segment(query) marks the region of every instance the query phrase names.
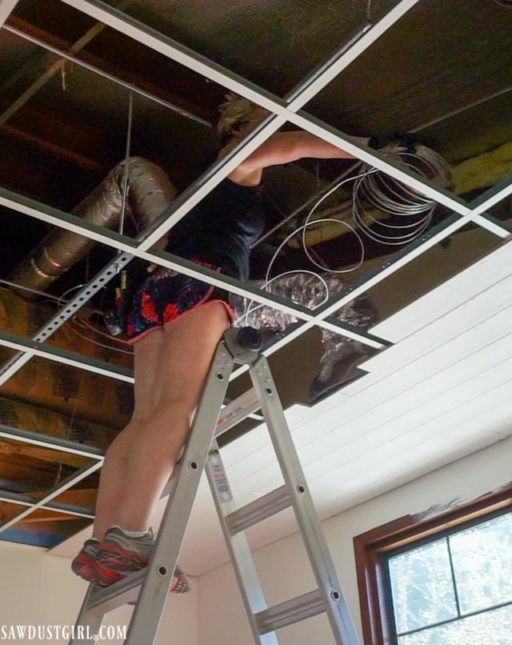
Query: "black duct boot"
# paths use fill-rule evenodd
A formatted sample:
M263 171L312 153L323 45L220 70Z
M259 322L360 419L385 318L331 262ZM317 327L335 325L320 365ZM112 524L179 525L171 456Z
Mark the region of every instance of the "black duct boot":
M357 366L364 360L373 354L372 350L368 347L356 342L350 342L343 346L342 351L338 352L338 357L327 366L324 364L319 374L312 382L310 386L310 401L313 405L326 398L344 386L360 377L364 372L357 370Z

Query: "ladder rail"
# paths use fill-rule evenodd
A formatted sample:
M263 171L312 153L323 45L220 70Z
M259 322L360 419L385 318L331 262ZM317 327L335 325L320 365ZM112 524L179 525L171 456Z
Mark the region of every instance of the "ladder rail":
M153 643L164 608L165 602L176 566L188 522L217 422L221 407L225 397L234 362L223 341L219 345L202 394L182 460L180 472L165 511L160 527L154 549L130 624L125 645L137 645Z
M76 621L75 630L75 637L70 640L70 645L96 645L97 641L93 639L93 636L98 633L103 621L104 613L96 611L89 606L91 598L94 592L94 587L91 583L89 586ZM91 637L91 638L82 637L79 631L76 630L77 627L81 627L84 633L88 633Z
M230 530L227 518L235 511L235 505L217 442L214 439L206 465L206 473L225 540L238 582L244 604L255 643L259 645L280 645L276 634L272 630L262 634L257 620L256 615L269 609L259 578L247 539L242 531L234 533Z
M320 524L293 441L266 357L261 355L250 368L251 380L256 391L283 477L287 486L298 523L317 583L324 597L325 608L337 645L359 645L359 639L346 600L342 591L328 547L321 529Z

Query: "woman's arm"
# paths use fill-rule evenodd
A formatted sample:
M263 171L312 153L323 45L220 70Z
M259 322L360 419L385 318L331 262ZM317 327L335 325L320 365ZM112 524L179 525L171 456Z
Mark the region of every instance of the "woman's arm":
M260 171L269 166L285 164L304 158L326 159L331 158L346 159L353 158L352 155L314 135L304 131L294 131L290 132L278 133L272 136L235 169L236 170L229 176L236 181ZM361 144L367 144L368 138L357 138Z

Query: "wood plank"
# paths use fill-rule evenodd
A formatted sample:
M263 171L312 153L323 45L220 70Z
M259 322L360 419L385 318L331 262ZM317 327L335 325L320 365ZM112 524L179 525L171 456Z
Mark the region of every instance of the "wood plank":
M15 442L9 442L4 439L0 439L0 459L2 460L6 457L28 458L43 462L47 462L50 464L63 464L79 468L84 466L91 460L75 455L61 452L57 449L55 450L43 448Z
M489 290L495 287L499 290L503 281L512 275L512 244L504 243L501 247L486 256L471 266L381 323L373 327L372 332L395 342L399 341L474 299L485 294ZM379 361L375 358L375 365Z
M405 484L414 479L427 475L433 471L479 450L496 443L496 435L492 433L482 434L478 432L474 436L470 433L460 437L446 439L431 448L428 454L418 452L413 450L398 456L394 459L382 462L372 471L345 478L341 472L335 480L335 486L324 488L318 490L313 485L313 494L317 504L320 508L321 516L325 518L353 507L365 502ZM418 512L426 509L418 507ZM449 499L444 499L443 502L449 502Z
M368 424L363 421L353 427L349 434L346 427L326 439L298 449L310 486L314 481L316 488L320 486L319 481L327 481L326 487L330 486L340 473L352 469L353 462L359 460L357 467L366 470L373 467L372 458L379 462L383 457L382 448L374 448L398 438L398 442L410 440L417 446L423 436L427 437L426 441L438 434L450 435L458 424L463 424L463 429L472 423L483 433L491 431L492 411L508 403L511 384L512 358L503 362L500 367L485 377L478 376L449 391L443 396L424 404L423 410L414 409L398 419L393 418L387 423L373 426L372 430L368 430ZM247 476L234 486L240 495L247 495L254 490L261 489L265 491L276 484L276 468L268 465L263 469ZM332 437L342 445L328 445L333 442ZM401 451L397 448L393 454Z
M486 290L476 298L462 304L455 309L440 317L384 352L364 362L361 366L364 370L369 370L370 375L357 382L350 384L343 389L344 394L352 397L366 389L384 376L403 368L414 361L422 359L437 348L474 329L480 329L481 325L488 319L498 315L509 307L512 302L512 277L505 279L500 283Z
M309 465L316 459L324 470L331 464L337 464L344 459L340 453L346 452L348 443L355 442L359 450L371 449L375 439L370 439L370 444L362 438L375 433L380 437L387 432L395 433L409 431L432 418L444 423L444 417L461 405L473 405L481 393L492 392L494 388L498 388L512 376L512 340L509 336L507 349L495 357L496 365L492 366L482 364L483 369L475 374L471 373L469 360L458 366L456 371L434 376L427 384L423 384L405 396L399 396L394 402L377 407L367 414L364 414L350 422L338 424L319 443L307 445L307 457L304 465ZM475 356L475 365L481 357Z
M418 447L445 435L450 436L460 430L474 425L475 431L504 433L501 418L493 416L495 410L508 403L507 399L512 383L512 360L509 360L499 376L497 374L488 390L478 394L485 386L483 379L475 380L471 388L465 387L439 398L420 409L365 433L358 437L352 434L350 444L329 451L327 455L307 462L303 465L312 478L328 476L329 472L337 473L341 469L352 470L359 467L371 468L382 460L401 453L405 447ZM430 405L430 413L425 409ZM492 423L498 424L494 429Z

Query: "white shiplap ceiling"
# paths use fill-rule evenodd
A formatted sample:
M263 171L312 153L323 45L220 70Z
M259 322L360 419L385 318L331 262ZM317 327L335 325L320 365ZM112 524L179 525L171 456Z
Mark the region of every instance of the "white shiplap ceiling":
M313 408L294 406L287 411L287 417L320 517L326 518L501 439L512 432L512 329L512 244L505 243L497 250L375 327L372 332L395 341L394 346L363 364L368 374ZM261 426L225 447L222 452L237 504L243 505L282 484L277 463L265 428ZM207 484L203 480L193 512L181 559L182 565L191 575L199 575L229 560ZM297 530L292 513L287 511L250 530L252 547L263 546ZM71 557L76 553L84 537L83 532L51 550L52 554Z

